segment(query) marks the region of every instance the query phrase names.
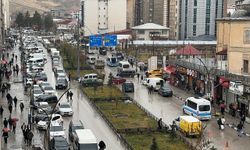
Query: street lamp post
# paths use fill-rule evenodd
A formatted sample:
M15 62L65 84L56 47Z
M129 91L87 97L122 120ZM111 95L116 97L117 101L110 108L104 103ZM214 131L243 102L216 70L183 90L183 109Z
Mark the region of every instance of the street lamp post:
M79 27L80 29L79 22L79 14L78 12L77 23L77 76L79 79L80 75L80 50L79 43L80 45L79 41L80 37L79 39Z

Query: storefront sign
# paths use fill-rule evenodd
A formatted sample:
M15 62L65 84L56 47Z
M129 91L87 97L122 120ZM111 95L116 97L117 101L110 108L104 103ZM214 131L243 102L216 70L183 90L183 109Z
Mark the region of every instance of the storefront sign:
M229 88L230 92L231 92L237 95L243 95L244 86L240 83L242 82L231 82L230 80L230 84Z
M246 86L244 86L244 91L245 93L249 93L250 95L250 87Z

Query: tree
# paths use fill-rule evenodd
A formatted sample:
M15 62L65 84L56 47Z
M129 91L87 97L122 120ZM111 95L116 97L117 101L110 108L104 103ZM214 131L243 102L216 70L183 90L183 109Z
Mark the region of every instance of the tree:
M34 14L31 22L32 26L36 26L39 30L41 28L42 20L41 16L36 10Z
M150 148L150 150L159 150L158 146L156 142L156 138L154 137L152 140L152 144Z
M24 19L24 26L26 27L30 27L31 25L31 20L29 11L28 10L25 14Z
M51 14L49 14L45 16L44 21L44 26L46 31L51 31L52 28L53 30L53 16L52 18Z
M23 27L24 23L24 17L22 13L20 12L19 12L16 17L15 23L16 23L18 27Z

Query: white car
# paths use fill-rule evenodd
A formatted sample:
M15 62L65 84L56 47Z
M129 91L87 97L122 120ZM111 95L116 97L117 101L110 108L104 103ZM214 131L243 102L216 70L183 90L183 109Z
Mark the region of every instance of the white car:
M48 103L46 102L39 102L38 105L38 110L37 108L38 113L46 113L43 111L47 111L45 112L49 111L50 107Z
M63 126L57 123L52 123L50 127L50 131L49 132L50 136L50 140L54 138L53 137L57 136L61 136L65 138L66 138L66 136Z
M40 88L39 86L39 89L33 89L33 96L34 100L36 100L38 96L43 95L43 92Z
M51 86L46 86L43 88L44 94L51 95L56 95L57 97L57 94L53 87Z
M59 108L58 108L61 115L64 116L69 115L67 116L72 116L73 115L73 111L69 103L64 103L60 104Z
M53 114L52 113L51 124L56 124L63 125L63 119L61 115L59 114ZM49 118L48 117L44 118L44 119L39 121L37 124L37 128L43 130L47 130L48 126L48 124Z

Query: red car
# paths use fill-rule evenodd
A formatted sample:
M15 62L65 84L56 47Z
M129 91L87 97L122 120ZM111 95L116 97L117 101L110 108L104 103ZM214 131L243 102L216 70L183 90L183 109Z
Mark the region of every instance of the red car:
M112 82L114 84L121 84L127 81L126 80L126 79L119 77L113 77Z

